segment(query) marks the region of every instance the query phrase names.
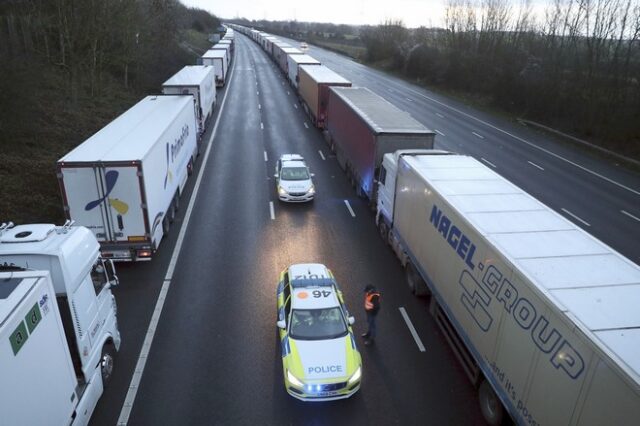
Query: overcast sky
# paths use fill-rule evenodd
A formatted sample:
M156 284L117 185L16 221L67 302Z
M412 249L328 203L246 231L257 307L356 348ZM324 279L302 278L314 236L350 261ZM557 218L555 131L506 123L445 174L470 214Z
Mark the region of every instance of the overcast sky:
M408 27L428 26L441 26L443 21L444 0L322 0L316 1L294 0L273 0L269 1L253 0L180 0L184 4L207 10L220 17L225 18L244 17L250 19L285 20L292 20L316 22L329 22L339 24L378 24L387 19L402 19Z

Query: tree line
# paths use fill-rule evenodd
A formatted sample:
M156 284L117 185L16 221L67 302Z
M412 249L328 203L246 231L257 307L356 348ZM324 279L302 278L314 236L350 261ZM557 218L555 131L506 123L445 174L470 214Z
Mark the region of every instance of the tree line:
M640 158L640 5L639 0L550 0L541 15L535 14L531 0L522 0L518 5L509 0L447 0L445 12L445 28L408 30L401 21L389 20L378 26L362 28L361 37L367 49L367 61L377 63L425 83L483 96L496 106L533 121L538 121L594 141L630 156Z

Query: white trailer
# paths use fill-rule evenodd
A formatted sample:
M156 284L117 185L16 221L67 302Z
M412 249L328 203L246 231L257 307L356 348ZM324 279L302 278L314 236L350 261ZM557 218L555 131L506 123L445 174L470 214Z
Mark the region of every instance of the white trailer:
M214 67L206 65L197 65L193 66L186 66L162 84L162 88L163 94L170 95L192 95L194 100L200 138L206 130L208 121L212 115L216 104L216 97L215 74Z
M85 228L36 224L15 227L4 225L0 227L0 393L1 424L10 425L86 425L113 372L115 354L121 342L117 324L115 299L109 287L118 283L112 263L99 258L99 245L92 233Z
M202 59L202 65L209 65L213 66L215 70L215 74L216 86L220 87L224 86L226 80L226 76L228 71L228 66L229 62L227 58L227 49L223 50L209 50L203 54Z
M381 234L392 246L406 268L408 284L414 293L431 293L431 310L473 383L478 386L482 412L490 424L499 424L505 409L518 424L537 425L637 425L640 412L640 267L610 248L473 158L441 152L400 151L385 155L379 186L377 223Z
M304 54L294 54L292 55L287 55L288 65L288 71L287 71L289 80L293 87L297 89L298 85L299 77L299 67L303 65L321 65L320 61L319 61L308 55Z
M225 58L227 67L228 70L232 57L232 48L231 44L219 42L210 48L210 50L222 50L226 52Z
M93 231L101 244L103 256L120 261L150 260L172 223L179 205L179 199L195 161L198 149L197 138L198 131L193 96L170 96L160 95L145 98L59 160L57 164L59 181L66 217Z

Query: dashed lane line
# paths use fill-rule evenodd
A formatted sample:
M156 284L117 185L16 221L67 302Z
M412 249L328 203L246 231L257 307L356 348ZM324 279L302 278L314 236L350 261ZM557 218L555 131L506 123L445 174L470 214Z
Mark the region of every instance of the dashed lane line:
M356 216L348 200L345 199L344 202L348 210L351 215L351 216L355 218Z
M565 212L567 214L580 222L586 226L590 227L591 225L587 222L579 217L568 210L564 208L561 208L561 210Z
M426 349L421 340L407 313L404 307L399 307L399 310L413 338L417 345L420 352L425 352Z
M528 163L537 168L543 171L545 170L544 168L530 161L527 161Z
M489 165L494 168L497 168L497 166L491 162L487 160L486 159L481 157L481 160L488 164Z
M269 203L270 215L271 220L275 220L275 215L274 204L271 200Z
M326 159L322 151L321 150L317 151L319 152L319 154L323 161L326 160Z

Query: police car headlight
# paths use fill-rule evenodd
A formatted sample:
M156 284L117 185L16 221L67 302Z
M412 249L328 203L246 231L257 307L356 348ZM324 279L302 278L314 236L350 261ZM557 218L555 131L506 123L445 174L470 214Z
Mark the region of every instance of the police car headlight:
M358 368L348 381L348 385L351 385L356 382L360 380L361 376L361 367L358 367Z
M315 188L313 184L310 187L310 188L307 192L308 195L314 195L315 193Z
M278 191L279 195L284 196L288 195L288 193L283 187L279 186L278 187Z
M289 382L294 385L299 387L303 387L304 386L302 382L297 378L288 370L287 371L287 377Z

